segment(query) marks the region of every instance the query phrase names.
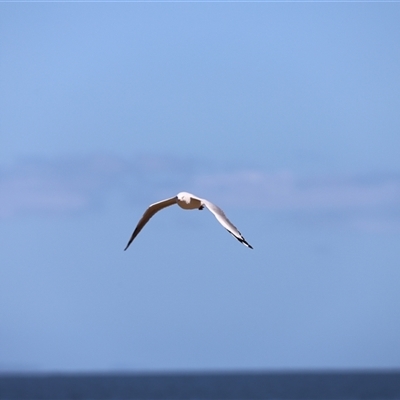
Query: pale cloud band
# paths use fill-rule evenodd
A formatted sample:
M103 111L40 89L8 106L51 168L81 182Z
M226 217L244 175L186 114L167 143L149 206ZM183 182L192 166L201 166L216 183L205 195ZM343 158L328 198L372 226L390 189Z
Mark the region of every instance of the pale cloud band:
M301 178L288 171L273 173L258 171L239 171L228 174L218 174L196 177L196 186L213 193L233 205L262 208L274 210L300 210L369 208L400 205L400 176L382 176L377 179L366 179L366 177L335 177Z
M131 204L144 204L182 190L188 190L211 199L225 206L272 211L309 213L324 212L364 214L364 218L353 219L353 223L360 225L361 229L370 226L400 226L400 176L387 174L371 176L300 177L289 171L272 172L256 170L238 169L228 172L212 165L204 173L204 163L171 157L151 156L132 157L128 159L112 156L89 156L77 158L66 158L54 160L31 160L0 168L0 218L4 218L35 213L44 214L56 214L88 210L105 202L109 196L117 195Z

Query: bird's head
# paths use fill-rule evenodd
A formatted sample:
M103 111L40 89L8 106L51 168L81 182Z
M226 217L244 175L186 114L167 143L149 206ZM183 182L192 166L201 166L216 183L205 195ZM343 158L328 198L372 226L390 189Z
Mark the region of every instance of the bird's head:
M190 203L191 199L192 195L191 197L190 193L184 192L179 192L177 196L178 201L189 203Z

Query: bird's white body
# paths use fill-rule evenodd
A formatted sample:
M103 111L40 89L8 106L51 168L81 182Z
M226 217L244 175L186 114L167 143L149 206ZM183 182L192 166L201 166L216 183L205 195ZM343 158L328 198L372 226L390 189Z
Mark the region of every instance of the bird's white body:
M183 209L188 210L198 209L201 210L206 207L211 211L223 227L244 245L252 249L252 247L244 238L238 230L228 219L222 210L217 206L207 200L198 197L192 194L185 192L180 192L177 196L167 199L161 201L150 205L138 223L125 249L126 250L145 225L153 215L162 209L172 205L176 204Z
M201 199L200 199L189 193L185 192L181 192L176 196L177 200L177 204L183 209L187 210L198 209L202 209L203 205Z

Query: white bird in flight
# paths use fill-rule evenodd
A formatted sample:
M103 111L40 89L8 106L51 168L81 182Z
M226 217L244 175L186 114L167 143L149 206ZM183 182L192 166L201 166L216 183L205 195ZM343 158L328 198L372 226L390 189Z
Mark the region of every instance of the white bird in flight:
M160 201L149 206L138 223L124 250L126 250L152 216L162 209L172 205L177 204L182 208L186 210L198 209L201 210L206 206L214 215L223 227L244 245L253 250L253 248L244 238L237 228L230 222L224 213L219 207L208 201L186 192L182 192L174 197Z

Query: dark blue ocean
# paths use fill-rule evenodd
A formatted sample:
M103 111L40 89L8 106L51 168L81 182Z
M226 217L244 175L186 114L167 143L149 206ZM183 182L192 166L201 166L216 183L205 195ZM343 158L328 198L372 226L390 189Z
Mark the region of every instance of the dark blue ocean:
M227 373L181 373L141 374L0 374L0 399L44 399L49 400L80 399L84 400L101 399L205 399L310 399L400 399L400 371L370 372L289 372Z

